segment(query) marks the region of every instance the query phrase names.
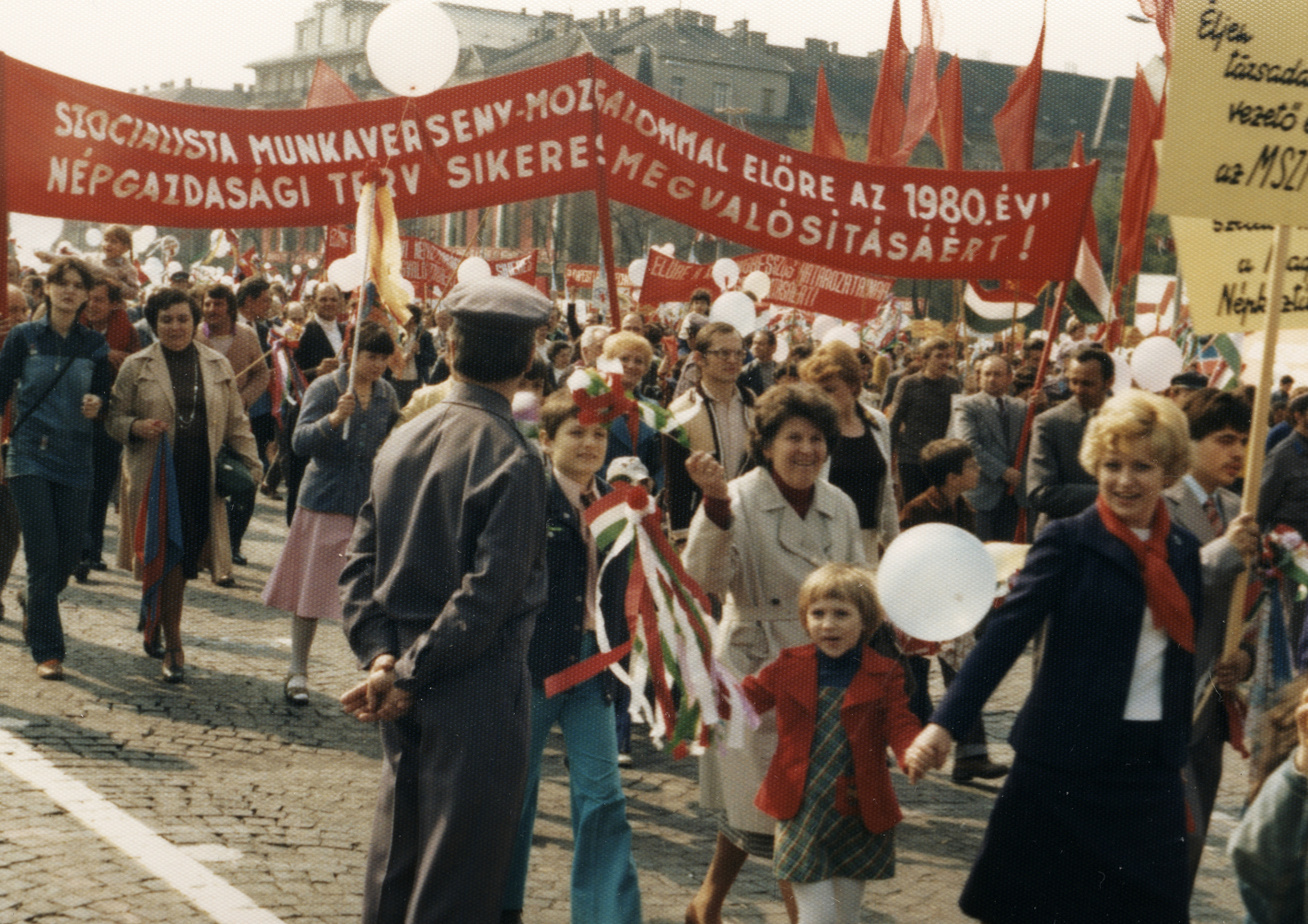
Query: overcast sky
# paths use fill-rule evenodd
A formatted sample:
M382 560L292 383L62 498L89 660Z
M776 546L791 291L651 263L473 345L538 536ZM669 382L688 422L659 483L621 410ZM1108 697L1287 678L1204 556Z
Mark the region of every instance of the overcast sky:
M254 81L245 64L291 51L294 24L314 7L310 0L49 0L0 0L0 51L32 64L121 91L191 78L196 85L223 88ZM1138 0L1048 0L1049 27L1044 56L1045 69L1071 69L1098 76L1132 76L1137 62L1144 64L1162 49L1154 26L1130 21L1126 16L1139 13ZM800 47L808 37L838 42L841 52L861 55L884 47L892 0L820 0L816 4L782 0L686 0L685 6L717 17L719 29L746 18L753 30L766 32L773 44ZM946 52L1016 65L1029 61L1038 37L1043 0L937 0L942 25L937 44ZM539 14L547 9L586 18L620 4L557 1L539 5L503 0L483 0L473 5ZM919 43L921 0L902 0L905 40L911 49ZM648 13L655 14L674 4L643 0Z

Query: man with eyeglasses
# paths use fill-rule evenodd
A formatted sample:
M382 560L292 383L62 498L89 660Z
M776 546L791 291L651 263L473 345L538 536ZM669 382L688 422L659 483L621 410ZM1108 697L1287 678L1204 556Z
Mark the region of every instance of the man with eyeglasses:
M723 322L710 322L701 328L696 338L693 358L701 370L700 383L671 402L670 411L682 421L690 443L688 449L665 435L663 439L666 506L671 536L676 541L683 541L700 498L700 493L686 472L685 463L692 451L708 451L724 466L728 480L744 473L749 466L748 432L753 418L754 394L736 382L742 371L745 354L743 339L733 326Z

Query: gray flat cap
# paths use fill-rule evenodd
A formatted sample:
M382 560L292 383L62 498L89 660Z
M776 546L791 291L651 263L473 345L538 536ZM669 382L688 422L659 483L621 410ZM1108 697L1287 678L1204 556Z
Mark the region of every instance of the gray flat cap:
M511 277L500 276L459 283L450 290L443 303L457 323L473 326L516 329L537 327L548 323L552 303L538 289Z

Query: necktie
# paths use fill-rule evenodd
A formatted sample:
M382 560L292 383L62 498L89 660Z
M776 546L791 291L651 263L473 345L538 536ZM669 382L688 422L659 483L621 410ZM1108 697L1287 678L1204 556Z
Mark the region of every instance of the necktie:
M1212 498L1208 497L1202 504L1203 509L1213 529L1215 536L1220 536L1224 531L1224 525L1220 514Z
M597 500L597 496L593 490L583 491L580 497L581 504L583 511L589 507L593 503Z
M1005 448L1008 447L1010 440L1009 424L1002 396L996 396L996 405L999 417L1000 425L1004 441Z

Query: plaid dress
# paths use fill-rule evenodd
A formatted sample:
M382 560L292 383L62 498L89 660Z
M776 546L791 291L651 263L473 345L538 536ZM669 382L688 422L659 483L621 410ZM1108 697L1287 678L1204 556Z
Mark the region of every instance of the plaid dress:
M803 800L796 816L778 823L775 850L775 874L778 879L795 882L815 882L838 877L863 880L891 878L894 874L893 829L877 835L867 830L859 814L856 795L853 789L854 767L849 742L839 717L845 693L844 688L824 686L819 689L817 720Z

